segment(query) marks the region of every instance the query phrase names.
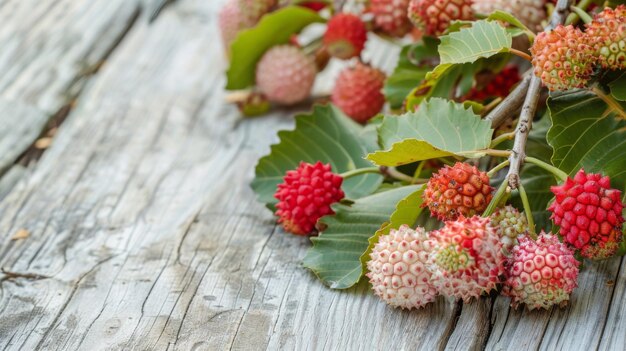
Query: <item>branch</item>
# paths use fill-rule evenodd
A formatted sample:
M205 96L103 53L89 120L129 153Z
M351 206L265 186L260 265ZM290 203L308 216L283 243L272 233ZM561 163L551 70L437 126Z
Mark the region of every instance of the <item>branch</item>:
M532 69L525 73L524 77L513 91L499 104L484 118L492 123L492 128L495 129L501 125L511 116L517 114L521 107L529 85L532 74Z
M529 86L526 95L515 134L515 140L512 152L509 158L510 166L507 176L509 186L513 189L519 188L520 180L519 174L523 161L526 156L525 151L528 135L532 127L532 121L534 117L539 99L542 83L540 78L533 75L530 79ZM558 0L557 4L552 14L550 23L543 31L549 31L560 24L564 23L573 0Z

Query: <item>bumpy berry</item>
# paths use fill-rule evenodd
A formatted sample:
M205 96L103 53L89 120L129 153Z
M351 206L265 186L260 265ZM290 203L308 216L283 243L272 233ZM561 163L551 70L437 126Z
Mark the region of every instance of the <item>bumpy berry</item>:
M314 164L301 162L298 168L287 172L284 178L284 182L278 185L277 190L274 196L278 201L276 214L279 218L278 223L282 223L285 230L294 234L305 235L312 233L319 218L334 213L330 205L343 199L344 193L341 189L343 178L331 171L330 165L325 165L318 161Z
M594 55L598 60L601 66L606 69L619 70L626 68L626 6L620 4L616 9L606 8L601 12L596 15L591 23L587 24L586 33L588 40L594 51Z
M530 50L533 56L532 60L535 75L541 78L542 82L552 91L562 91L570 89L585 87L589 79L592 72L592 48L587 44L585 35L578 29L570 25L566 27L559 25L553 31L545 32L538 34Z
M507 250L517 244L517 239L529 231L529 226L525 214L510 205L508 205L497 209L490 217L490 219L493 225L500 227L502 236L501 240L504 246Z
M500 276L504 274L504 266L505 260L500 239L499 228L493 226L488 218L474 216L470 218L460 217L457 221L447 221L443 228L430 233L432 249L429 265L433 275L433 283L441 295L458 299L468 302L472 298L476 298L495 289L500 280Z
M296 103L306 99L309 95L315 79L316 73L316 67L312 60L308 57L299 49L293 46L284 45L274 47L266 52L257 65L256 78L257 85L260 90L270 101L282 104L288 105Z
M564 244L560 242L556 236L542 232L535 241L528 236L524 236L519 239L519 244L513 248L511 257L507 258L506 269L506 279L503 291L503 295L511 297L511 305L516 308L521 304L525 304L529 310L540 308L546 309L554 305L566 305L572 291L577 285L578 270L579 263L575 258L572 251Z
M408 10L408 16L417 28L422 30L425 35L438 36L444 33L452 21L459 20L471 20L474 16L472 8L472 0L411 0Z
M241 13L240 13L238 4L236 0L231 0L226 2L220 11L218 17L219 26L224 46L228 48L233 40L235 39L238 33L242 28Z
M467 94L463 100L469 100L481 102L491 98L506 97L514 86L521 80L517 66L508 66L498 73L485 85L481 87L475 87Z
M270 12L277 4L277 0L237 0L238 2L241 13L242 22L246 28L254 26L260 20L262 16Z
M391 36L402 37L411 31L412 27L407 15L407 10L410 0L370 0L371 12L373 13L376 26Z
M367 30L363 21L357 15L346 13L341 13L332 17L329 21L323 40L328 49L329 53L333 56L342 59L348 59L354 57L359 56L364 47L367 37Z
M337 79L331 95L332 102L340 108L345 113L356 121L363 123L380 112L385 102L385 99L382 90L385 78L385 74L381 71L368 65L357 63L356 66L345 68L339 75Z
M460 215L468 217L477 214L481 214L486 208L493 196L491 193L493 189L490 185L490 180L486 173L480 171L474 166L464 163L457 162L453 167L445 166L431 177L423 194L423 202L422 207L429 207L431 214L442 220L455 219Z
M553 213L550 218L554 220L555 224L560 226L560 233L566 242L581 252L584 257L595 259L602 259L612 256L618 248L622 238L622 227L624 220L622 213L624 205L621 201L621 191L610 188L610 180L608 176L603 177L599 174L586 174L582 168L573 179L568 177L564 184L550 187L556 198L548 209Z
M472 7L476 13L488 15L497 10L504 11L512 14L531 30L538 31L542 29L541 22L546 19L546 12L545 10L546 0L474 0Z
M420 308L435 300L437 292L431 281L431 274L427 267L429 256L428 236L424 229L418 227L415 231L403 224L398 230L392 229L389 234L380 236L370 255L371 259L367 264L368 271L367 275L376 295L392 306L410 309L415 308Z

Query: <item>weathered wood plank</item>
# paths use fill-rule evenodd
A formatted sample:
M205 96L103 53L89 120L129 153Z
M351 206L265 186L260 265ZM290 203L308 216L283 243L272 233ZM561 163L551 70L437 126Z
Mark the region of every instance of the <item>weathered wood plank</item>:
M31 145L44 129L50 117L76 97L89 77L98 67L125 34L139 13L140 7L139 0L5 0L0 3L0 77L0 175Z
M15 161L33 142L41 133L48 120L49 116L38 109L24 103L16 101L8 101L0 97L0 176L9 168L13 165Z
M82 78L89 75L95 65L99 64L123 36L139 12L139 1L113 0L5 0L0 7L0 79L0 96L32 105L49 114L55 113L66 102L72 88L76 90Z
M276 141L276 130L292 127L291 111L242 121L233 107L224 105L223 73L226 64L217 35L215 16L220 1L180 0L166 7L153 23L138 22L95 77L56 136L55 142L28 176L0 201L0 266L14 272L41 275L33 278L14 278L0 282L0 347L7 349L178 349L182 350L261 349L483 349L586 349L591 348L612 349L624 341L621 300L625 293L624 273L617 260L587 266L570 308L545 312L512 311L506 298L486 299L467 305L452 305L442 299L424 310L408 312L386 307L361 284L347 291L331 291L299 264L310 244L306 238L286 235L277 227L271 214L255 200L249 185L256 160ZM369 59L388 68L395 62L394 50L381 50ZM10 237L22 227L30 232L29 238L13 241ZM317 83L323 91L331 84L329 79ZM605 285L608 279L616 280L614 287Z

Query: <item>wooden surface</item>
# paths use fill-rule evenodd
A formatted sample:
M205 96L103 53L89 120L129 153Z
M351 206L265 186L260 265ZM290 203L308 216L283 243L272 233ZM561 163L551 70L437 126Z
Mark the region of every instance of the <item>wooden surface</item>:
M160 2L121 0L1 0L0 5L0 177L0 265L6 272L0 274L0 348L10 350L225 350L308 350L433 349L548 350L624 350L626 343L625 298L626 274L619 259L587 266L569 308L536 312L510 310L507 298L486 298L464 306L441 300L424 310L409 312L388 308L370 293L366 283L346 291L330 291L299 264L309 245L308 239L283 234L268 211L255 200L249 185L257 158L267 153L277 130L292 127L291 111L282 111L266 117L242 120L233 106L224 105L224 70L227 64L217 34L216 13L222 1L178 0L164 7L154 21L150 21ZM67 117L42 157L21 165L16 162L64 106ZM392 49L368 58L389 70L395 60ZM330 80L321 80L317 87L323 90Z

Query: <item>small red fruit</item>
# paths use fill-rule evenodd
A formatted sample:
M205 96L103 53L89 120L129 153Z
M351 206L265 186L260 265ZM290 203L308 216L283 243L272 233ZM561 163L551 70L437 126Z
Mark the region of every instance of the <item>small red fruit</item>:
M487 174L479 170L474 166L464 163L458 162L452 167L446 165L431 177L423 193L423 202L422 207L428 206L431 212L431 216L435 216L441 220L453 220L461 215L469 217L483 212L493 197L492 193L493 187L490 186L490 180Z
M582 168L573 179L568 177L564 184L557 186L552 186L551 190L557 198L548 208L552 213L551 219L553 219L555 224L560 226L560 233L566 242L581 252L584 257L595 259L601 259L609 257L615 254L622 239L622 227L624 220L622 213L624 206L621 200L621 191L610 188L610 180L608 176L603 177L599 174L585 173Z
M279 200L276 206L277 210L275 214L279 217L278 222L282 224L286 231L299 235L308 235L314 231L317 220L323 216L334 213L330 205L343 199L344 193L341 189L343 178L339 175L332 172L329 164L325 165L318 161L314 164L302 162L296 170L287 171L283 183L279 184L274 197Z
M396 37L402 37L411 31L412 27L409 19L407 15L407 11L410 0L370 0L371 11L374 16L374 21L377 27L387 34Z
M323 40L328 49L329 53L333 56L342 59L347 59L359 56L364 47L367 37L367 30L363 21L357 15L346 13L339 13L331 18L328 23L326 31Z
M471 20L475 17L472 8L472 0L411 0L408 10L408 16L417 28L422 30L425 35L434 36L438 36L443 34L449 26L452 21L461 20Z
M577 285L577 279L579 271L579 263L575 258L572 251L564 244L560 242L556 236L542 232L535 241L528 236L522 236L519 240L519 244L513 248L511 256L507 259L506 268L506 279L503 291L503 295L511 297L511 305L515 308L524 303L529 310L540 308L547 309L554 305L565 305L569 299L571 293Z
M331 100L336 105L345 113L353 119L361 123L365 122L380 112L385 102L385 99L382 90L385 78L385 74L381 71L368 65L357 63L355 67L349 67L345 69L339 74L332 92Z

